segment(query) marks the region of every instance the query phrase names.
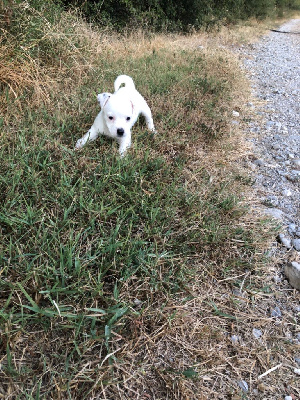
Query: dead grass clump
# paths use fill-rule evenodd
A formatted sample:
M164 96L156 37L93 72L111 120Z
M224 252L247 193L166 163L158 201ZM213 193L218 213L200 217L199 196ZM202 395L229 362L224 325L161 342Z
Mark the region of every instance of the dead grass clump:
M21 111L30 104L31 108L41 107L45 104L49 105L51 97L63 92L68 96L75 86L80 86L93 69L97 61L95 57L97 45L104 41L104 36L93 35L91 27L83 23L79 16L74 13L63 13L58 16L52 14L48 17L25 2L11 4L9 22L3 26L0 44L0 65L1 107L7 116L15 104Z
M31 59L29 55L23 55L19 58L15 58L9 46L0 44L0 85L2 89L1 92L0 104L4 115L7 115L10 100L12 97L20 109L23 109L23 103L27 103L28 99L26 99L27 95L30 99L32 106L45 102L49 103L50 100L49 95L50 90L56 89L57 82L46 73L41 66L37 64L35 60Z

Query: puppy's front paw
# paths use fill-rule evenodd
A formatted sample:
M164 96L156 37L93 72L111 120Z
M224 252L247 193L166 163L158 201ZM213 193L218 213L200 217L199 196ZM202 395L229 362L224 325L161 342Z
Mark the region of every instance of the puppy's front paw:
M81 139L79 139L76 143L74 150L78 150L82 148L84 144L83 140Z
M158 133L156 129L154 127L149 131L151 132L150 135L151 138L154 138L157 134Z
M128 147L124 148L120 148L119 151L120 158L122 158L126 155L128 148Z
M149 123L148 122L147 127L148 129L151 133L156 134L157 132L153 123L153 122Z

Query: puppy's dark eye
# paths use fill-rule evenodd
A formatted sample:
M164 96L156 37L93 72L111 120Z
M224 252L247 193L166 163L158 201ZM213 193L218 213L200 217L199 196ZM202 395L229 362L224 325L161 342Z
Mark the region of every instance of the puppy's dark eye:
M129 121L130 119L130 117L127 117L126 120Z
M112 120L113 120L113 116L109 116L109 119Z

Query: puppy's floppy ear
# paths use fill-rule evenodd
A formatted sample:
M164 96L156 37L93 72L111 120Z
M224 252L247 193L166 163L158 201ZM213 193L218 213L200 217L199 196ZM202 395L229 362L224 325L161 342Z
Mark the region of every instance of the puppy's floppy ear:
M103 108L109 99L111 95L111 93L100 93L102 94L98 94L97 97L98 100L102 109L103 109Z

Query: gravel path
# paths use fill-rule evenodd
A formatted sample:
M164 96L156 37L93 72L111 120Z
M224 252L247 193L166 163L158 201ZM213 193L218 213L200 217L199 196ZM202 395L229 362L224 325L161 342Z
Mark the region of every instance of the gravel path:
M271 32L257 43L243 51L244 65L252 83L253 94L257 100L255 105L249 104L253 109L256 116L251 122L247 134L253 145L253 157L248 164L254 172L255 176L254 188L260 209L275 218L280 220L282 224L281 233L278 238L278 244L276 251L286 255L293 252L295 263L300 262L300 19L294 19L277 29L287 33ZM300 264L298 264L299 270L299 286L300 284Z

